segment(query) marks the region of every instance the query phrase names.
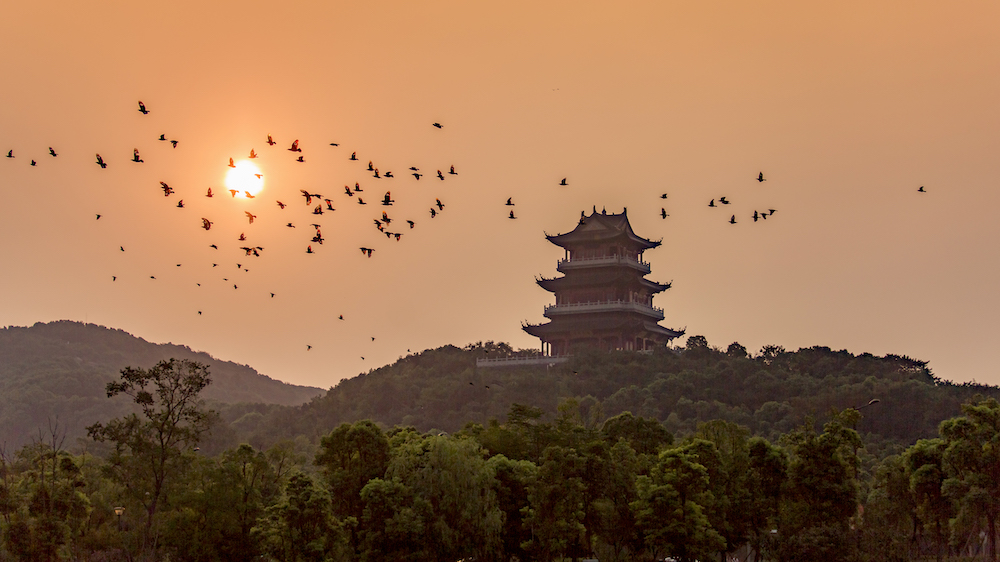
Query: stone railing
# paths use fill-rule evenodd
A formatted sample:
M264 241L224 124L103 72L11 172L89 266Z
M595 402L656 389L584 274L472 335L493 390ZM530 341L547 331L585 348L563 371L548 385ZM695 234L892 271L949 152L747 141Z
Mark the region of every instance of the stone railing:
M620 256L611 256L582 258L562 259L557 262L557 270L563 272L568 269L608 265L624 264L635 268L647 274L651 272L649 264L639 259L618 255Z
M625 311L638 312L661 320L665 318L663 309L637 302L617 300L618 301L603 301L549 305L544 308L543 315L550 318L554 315L565 314L574 314L594 312Z

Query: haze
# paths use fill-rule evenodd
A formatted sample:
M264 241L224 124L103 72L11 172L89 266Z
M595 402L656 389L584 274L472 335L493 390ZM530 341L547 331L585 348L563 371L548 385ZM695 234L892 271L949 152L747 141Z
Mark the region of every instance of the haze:
M664 242L645 254L655 280L674 284L653 303L666 311L663 325L706 336L711 345L824 347L926 359L938 377L1000 384L993 360L1000 308L996 210L1000 172L1000 45L996 32L1000 6L992 2L448 2L173 2L149 7L123 2L9 3L0 24L0 148L16 158L0 158L0 325L71 319L123 329L151 341L184 344L290 382L324 387L429 347L492 340L527 348L539 343L519 329L522 321L539 322L552 297L534 284L535 275L553 276L562 251L543 237L573 229L581 211L626 209L637 234ZM255 199L232 198L225 188L228 159L244 160L253 148L266 185ZM329 197L337 210L313 217L299 189ZM401 241L389 240L372 225L384 210ZM241 231L264 250L258 259L239 251ZM320 223L325 242L306 253L313 222ZM366 169L369 160L396 177L376 179ZM343 192L361 182L366 207ZM771 208L778 212L755 224L752 212ZM722 210L707 205L722 195L733 203ZM397 203L389 208L377 204L388 189ZM298 138L305 162L286 149ZM436 218L429 215L436 198L446 205ZM408 174L410 165L427 174L418 181ZM106 158L107 170L94 164L95 152ZM201 217L215 221L211 231L201 229ZM160 180L176 190L164 198ZM129 162L135 147L145 162ZM508 219L508 196L518 219Z

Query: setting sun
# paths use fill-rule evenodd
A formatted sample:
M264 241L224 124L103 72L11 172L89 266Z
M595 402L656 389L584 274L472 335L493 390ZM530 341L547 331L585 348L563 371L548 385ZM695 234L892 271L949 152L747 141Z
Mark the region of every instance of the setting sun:
M263 189L264 181L259 169L256 165L248 161L245 160L235 163L235 167L231 168L226 175L225 182L227 189L238 190L242 192L247 192L252 195L256 195Z

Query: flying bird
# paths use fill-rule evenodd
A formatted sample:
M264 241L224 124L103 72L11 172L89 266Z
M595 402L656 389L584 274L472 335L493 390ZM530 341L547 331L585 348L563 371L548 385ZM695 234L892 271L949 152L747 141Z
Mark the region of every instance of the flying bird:
M457 173L455 170L455 169L454 165L451 165L450 168L449 174L453 175L457 175Z
M276 201L277 205L281 208L279 209L284 209L286 205L282 202L280 201Z
M103 159L99 153L97 154L96 155L96 163L103 169L107 167L107 165L103 160ZM12 157L9 152L7 157Z
M210 247L214 249L218 250L218 246L214 244L211 244ZM209 227L210 229L211 222L209 222L208 224L209 226L205 228L207 231ZM208 220L203 218L203 219L201 220L206 221Z
M245 197L249 199L252 199L256 197L253 195L248 191L244 191Z
M304 163L304 158L303 156L299 156L296 160L296 162Z
M360 248L362 254L367 254L367 257L371 257L374 250L369 248L363 247Z
M414 221L410 220L406 220L406 221L411 229L414 228L415 224Z
M368 166L368 171L374 171L375 169L373 166L373 162L371 161L369 161Z
M345 193L349 196L353 197L353 195L354 195L349 186L345 186Z
M274 142L271 136L272 135L267 135L267 144L272 146L277 143Z
M418 181L420 178L423 174L422 174L415 172L410 175L413 175Z
M359 159L356 156L356 152L352 152L352 154L349 160L352 160L355 161Z
M165 141L167 140L165 136L165 134L161 134L158 139L160 141Z
M373 177L378 178L380 179L379 170L376 168L374 171Z
M36 166L37 165L36 161L32 159L30 162L31 167L32 166Z
M730 220L729 223L732 224L736 224L735 215L733 215Z
M54 157L58 156L58 154L54 151L53 147L50 146L49 149L49 154Z
M709 204L708 206L711 207L716 207L715 203L715 199L712 199Z
M149 113L144 104L142 101L138 101L138 111L144 114L145 115Z
M184 208L183 200L179 200L177 206L179 208Z
M244 211L249 220L249 224L253 224L254 220L257 216L253 214L248 211Z
M390 191L387 191L384 196L382 203L383 206L391 206L394 201L390 197Z
M255 149L251 149L249 157L250 159L254 159L258 157L257 156L254 150Z
M920 192L924 193L926 192L924 186L920 186L917 191Z
M661 200L662 199L667 199L668 197L667 193L664 193L660 195Z
M759 172L758 177L756 178L758 182L768 181L763 177L763 172Z
M357 181L354 190L356 192L363 192L363 190L364 189L360 188L360 184Z
M293 228L295 228L295 226L290 222L286 224L286 227Z
M436 199L436 205L438 208L438 210L443 210L444 205L445 206L440 200L441 199Z
M161 188L164 192L164 196L168 196L174 192L173 188L170 187L166 182L160 181Z
M322 204L320 203L315 208L314 207L313 214L322 215L324 211L323 210Z
M758 222L759 216L758 212L755 210L752 217L754 221L754 222Z
M339 143L329 143L330 146L338 147L339 145Z
M509 214L509 219L516 219L517 217L515 215L513 210L511 210Z
M6 156L8 158L14 158L13 151L11 150L9 150ZM99 154L98 157L99 159Z
M245 233L241 233L238 239L240 241L244 241L246 240Z
M237 166L235 166L233 158L229 158L229 162L228 167L234 168Z
M726 205L730 204L732 202L728 201L724 196L719 198L719 202Z
M366 205L366 201L365 203L362 198L359 195L358 199L358 203L361 205Z
M233 198L235 198L235 196L239 191L240 190L232 189L227 190L230 192Z
M436 122L431 125L437 128L440 129L442 128L442 125L439 123Z
M567 178L563 178L560 183L559 185L562 186L566 186L568 185L567 180Z
M432 218L435 218L437 213L436 209L432 208L430 208L430 214Z
M213 193L211 187L209 187L207 191L206 197L210 197L209 198L213 197Z
M142 163L143 161L140 157L139 153L137 149L134 149L134 152L132 160L133 162Z
M327 206L326 209L330 211L335 211L336 209L332 207L332 201L329 199L324 199L325 202Z
M96 219L94 220L98 220L100 219L102 215L100 214L96 214Z
M508 198L505 204L507 206L512 206L516 205L512 202L512 198Z
M307 249L306 253L312 254L313 253L314 253L311 247L311 245L309 245L308 247L307 245Z
M384 175L385 178L392 178L394 177L391 171L387 171Z
M390 222L391 224L392 219L388 217L386 212L383 211L382 216L382 221L383 221L388 225Z
M172 148L176 148L178 141L176 140L171 140L170 142L172 146Z
M443 181L445 179L441 170L437 170L437 177Z
M669 216L669 215L665 210L665 208L661 208L661 218L665 219L665 218Z
M296 152L301 152L301 150L298 146L299 140L296 139L292 144L290 148L286 150Z

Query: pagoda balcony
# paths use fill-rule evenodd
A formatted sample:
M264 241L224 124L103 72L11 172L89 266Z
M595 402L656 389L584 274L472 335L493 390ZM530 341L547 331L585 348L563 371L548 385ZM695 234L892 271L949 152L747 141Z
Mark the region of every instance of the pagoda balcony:
M640 302L618 300L616 301L604 301L573 303L546 306L543 313L544 317L552 318L559 315L611 312L637 312L661 321L665 318L663 309L654 307Z
M583 258L562 259L557 262L557 271L565 273L567 270L600 266L620 264L630 266L646 274L650 273L651 269L649 264L639 259L632 258L627 256L618 255L616 256L610 256Z

